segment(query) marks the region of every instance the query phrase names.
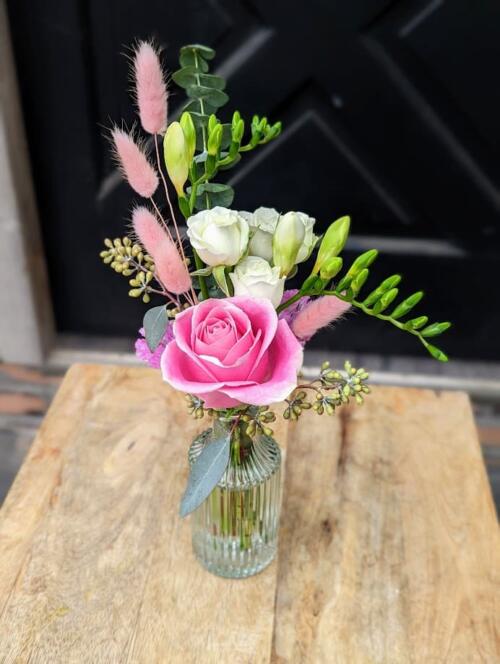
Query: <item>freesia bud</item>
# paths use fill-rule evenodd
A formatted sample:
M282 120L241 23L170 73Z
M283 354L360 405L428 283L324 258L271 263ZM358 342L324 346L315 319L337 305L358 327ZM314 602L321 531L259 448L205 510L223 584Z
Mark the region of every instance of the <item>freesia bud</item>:
M188 176L189 165L186 140L183 130L179 122L173 122L168 128L164 140L164 155L165 163L169 177L173 184L179 197L184 197L183 187L187 180Z
M333 257L335 258L327 259L320 269L320 275L322 279L328 280L332 279L339 273L342 268L343 263L343 259L340 257Z
M349 233L350 223L350 217L345 216L332 223L326 232L323 238L317 255L316 262L313 269L313 274L317 274L326 261L337 256L342 250L346 242Z
M297 213L293 212L288 212L279 219L273 239L273 259L274 265L280 267L280 276L286 276L292 271L297 261L297 255L303 243L305 235L305 227Z
M182 128L184 135L186 143L186 148L188 164L190 164L193 160L196 148L196 131L190 112L184 112L180 119L180 124Z
M222 135L223 129L221 124L216 124L213 128L209 135L207 147L207 151L210 156L217 156L218 152L219 152L222 140Z

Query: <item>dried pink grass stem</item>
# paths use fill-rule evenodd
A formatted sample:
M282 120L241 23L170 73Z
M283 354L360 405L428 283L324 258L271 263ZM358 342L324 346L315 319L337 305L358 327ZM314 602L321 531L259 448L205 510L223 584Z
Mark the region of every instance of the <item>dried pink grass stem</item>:
M133 211L132 218L134 229L141 242L155 262L155 271L160 281L166 290L177 295L187 293L191 287L191 279L185 263L181 257L175 244L166 233L153 213L145 207L138 207Z
M165 132L167 124L167 111L168 93L157 49L151 43L140 40L134 54L134 67L136 98L141 123L145 131L151 134L161 134Z
M150 198L156 190L159 182L157 174L141 146L135 142L132 135L117 127L111 130L111 135L114 148L114 152L122 172L125 178L133 189L140 195L145 198Z
M349 309L351 305L332 295L325 295L312 301L297 315L292 324L292 330L297 338L306 341L310 339L318 330L328 325L340 317Z

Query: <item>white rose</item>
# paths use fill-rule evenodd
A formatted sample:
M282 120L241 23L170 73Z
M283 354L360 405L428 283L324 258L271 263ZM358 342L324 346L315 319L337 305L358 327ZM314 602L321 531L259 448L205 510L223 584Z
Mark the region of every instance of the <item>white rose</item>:
M285 279L280 277L280 272L278 267L271 267L267 261L262 258L255 256L248 256L236 266L235 270L230 275L234 288L234 294L237 296L248 296L266 298L270 300L274 307L278 306L282 300L284 288Z
M249 254L253 256L258 256L270 262L272 261L272 240L280 214L274 208L260 207L254 213L240 212L248 222L250 226L250 231Z
M212 209L201 211L187 219L187 233L191 243L202 260L209 266L225 265L232 266L238 262L247 249L249 237L249 227L247 221L236 211L217 206Z

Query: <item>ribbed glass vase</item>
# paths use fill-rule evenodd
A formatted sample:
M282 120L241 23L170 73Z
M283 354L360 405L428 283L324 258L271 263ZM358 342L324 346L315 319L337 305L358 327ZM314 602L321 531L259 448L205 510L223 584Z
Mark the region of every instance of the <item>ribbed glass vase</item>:
M193 551L200 563L208 570L217 575L230 578L243 578L258 573L272 561L276 554L281 500L281 455L279 446L273 438L259 433L249 437L244 431L244 425L235 425L234 419L214 418L213 429L208 429L194 440L189 450L189 463L193 463L205 445L209 445L213 435L224 433L232 435L229 464L223 476L207 499L194 511L191 518Z

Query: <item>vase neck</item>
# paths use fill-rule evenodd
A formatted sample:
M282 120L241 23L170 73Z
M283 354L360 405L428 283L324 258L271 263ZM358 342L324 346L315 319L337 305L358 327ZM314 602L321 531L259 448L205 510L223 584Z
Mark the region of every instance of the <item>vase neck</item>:
M225 417L214 416L213 423L213 431L215 436L230 435L230 463L237 465L241 464L261 443L261 435L257 433L253 435L249 435L246 431L248 425L237 416Z

